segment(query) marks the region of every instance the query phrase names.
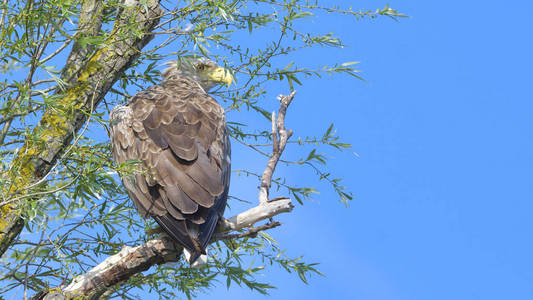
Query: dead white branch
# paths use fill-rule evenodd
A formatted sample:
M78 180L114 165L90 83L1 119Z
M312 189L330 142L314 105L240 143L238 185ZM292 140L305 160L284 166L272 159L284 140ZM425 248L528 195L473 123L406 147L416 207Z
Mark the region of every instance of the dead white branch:
M293 206L290 198L280 198L267 202L235 216L229 219L225 219L224 222L219 222L219 231L223 232L228 231L239 230L243 228L248 227L258 222L272 217L281 213L288 212L292 210Z
M274 170L285 148L287 141L293 134L292 130L287 130L285 127L285 118L286 112L296 93L294 90L289 96L281 95L277 98L280 102L280 106L277 118L276 120L275 112L272 113L272 139L273 151L262 176L261 183L259 190L259 203L263 204L269 201L269 191Z

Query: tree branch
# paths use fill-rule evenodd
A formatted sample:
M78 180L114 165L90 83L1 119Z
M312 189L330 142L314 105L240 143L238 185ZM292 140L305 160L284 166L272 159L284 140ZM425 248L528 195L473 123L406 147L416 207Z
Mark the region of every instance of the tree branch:
M125 281L135 274L147 270L154 265L178 261L183 250L182 246L176 243L169 237L165 235L159 238L154 239L135 247L126 246L118 253L109 257L101 263L86 273L77 277L67 286L60 290L54 289L48 294L42 292L31 298L48 300L53 299L69 299L77 297L81 299L97 299L110 288ZM289 212L293 209L290 199L278 199L255 207L220 223L217 229L219 233L213 238L211 242L218 240L238 238L252 235L264 230L280 226L279 221L257 227L240 234L223 234L229 231L247 227L266 218L271 218L281 213Z
M63 152L73 140L74 134L80 130L90 114L107 93L111 87L140 54L140 50L153 38L152 31L157 24L163 12L157 0L138 1L130 0L136 4L123 9L114 25L112 33L106 41L107 45L91 53L85 53L87 59L79 60L79 54L85 50L74 47L72 51L77 52L69 56L69 63L83 61L82 66L77 66L75 71L64 70L64 74L72 80L66 80L70 85L62 91L59 87L56 91L58 106L45 112L40 121L22 147L13 162L12 172L8 175L12 183L10 187L3 192L5 202L13 197L26 194L30 188L45 180L51 170ZM23 227L23 221L18 203L13 203L1 207L0 212L0 255L2 255L17 237ZM97 32L100 27L99 23L89 26L91 20L99 18L95 14L101 11L96 3L101 1L85 0L83 7L79 30L87 30L88 34ZM138 35L129 31L131 21L145 34ZM36 199L27 199L23 201L33 201ZM69 68L68 63L65 68Z
M183 250L182 246L176 243L169 237L165 235L159 238L154 239L135 247L126 246L118 253L109 257L101 263L86 273L77 277L67 286L36 294L32 299L44 300L83 299L97 299L116 285L127 281L131 276L144 271L155 265L178 261ZM290 198L277 198L269 200L261 201L259 205L228 219L222 219L217 226L217 234L212 238L211 243L219 240L240 238L249 236L254 237L261 231L270 229L282 225L270 219L277 215L291 211L294 207ZM289 138L292 134L291 130L285 130L284 123L287 108L294 97L295 91L288 96L280 95L278 98L281 102L276 125L273 125L279 133L279 144L269 161L265 170L260 189L266 188L266 196L271 183L264 180L271 180L272 174ZM269 218L269 223L254 228L250 226ZM245 228L250 228L246 232L230 234L231 231L238 231ZM263 195L260 191L259 198Z
M90 52L94 51L94 47L90 47L90 45L83 45L79 42L84 38L95 36L97 36L101 30L103 14L104 2L96 0L84 0L81 6L77 32L73 37L74 43L72 50L69 55L62 71L62 80L70 83L72 75L77 73L90 57Z

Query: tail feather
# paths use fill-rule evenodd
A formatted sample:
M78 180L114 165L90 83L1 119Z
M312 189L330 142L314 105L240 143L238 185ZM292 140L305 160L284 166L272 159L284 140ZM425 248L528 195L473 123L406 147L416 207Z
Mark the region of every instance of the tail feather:
M203 223L205 224L200 225L200 233L198 237L198 241L202 249L206 249L208 244L216 228L217 222L218 224L219 217L218 213L214 212L213 215L208 218L207 222Z
M177 220L172 217L168 214L161 216L154 216L154 218L158 224L162 227L167 234L168 234L175 240L181 244L192 252L197 252L201 253L204 252L202 248L195 239L190 236L189 231L187 227L186 221L182 220Z
M155 221L163 228L163 230L175 240L184 246L190 255L186 255L187 260L192 267L194 263L201 255L206 254L206 249L216 229L219 220L225 209L228 189L227 186L222 195L218 196L214 204L209 210L209 214L205 223L199 225L191 223L187 224L188 220L178 220L168 214L168 213L162 216L154 216Z

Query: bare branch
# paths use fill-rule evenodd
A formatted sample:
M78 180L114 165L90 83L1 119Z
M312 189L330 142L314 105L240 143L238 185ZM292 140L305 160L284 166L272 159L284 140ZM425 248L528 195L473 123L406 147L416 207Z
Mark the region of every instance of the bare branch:
M259 191L259 203L262 204L268 202L269 196L269 191L274 170L284 150L288 140L293 134L292 130L286 130L285 125L285 118L286 112L296 93L294 90L289 96L281 95L277 98L280 102L280 106L276 122L275 113L272 114L272 128L273 150L272 154L264 171L261 181L261 185Z
M245 212L239 214L229 219L226 219L220 222L219 222L217 231L222 232L233 230L239 230L252 225L260 221L267 219L284 212L290 212L294 207L291 202L291 199L287 198L280 198L278 199L274 199L270 201L253 208Z

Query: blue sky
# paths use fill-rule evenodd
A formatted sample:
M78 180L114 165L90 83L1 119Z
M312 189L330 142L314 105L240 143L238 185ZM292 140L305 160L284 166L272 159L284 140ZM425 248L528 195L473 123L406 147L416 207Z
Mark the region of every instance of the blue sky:
M296 62L309 63L316 59L359 60L366 83L344 77L305 80L288 115L288 127L294 129L296 137L323 131L332 121L343 139L351 143L358 154L329 152L331 167L345 178L345 182L355 194L355 198L346 209L324 185L315 200L280 218L284 226L271 232L291 256L304 255L307 261L322 263L318 267L326 276L313 276L309 285L302 284L296 275L273 269L266 270L262 279L278 287L268 298L235 286L226 291L224 283L203 295L199 299L295 299L359 299L372 300L403 299L533 299L533 264L531 259L533 227L531 212L533 208L533 148L531 80L532 52L530 12L533 5L525 1L391 1L391 6L413 17L396 22L383 18L359 21L322 16L308 26L312 29L333 31L351 46L322 55L312 52L299 56ZM313 182L308 173L280 168L277 174L298 179L300 183ZM359 1L352 4L355 8L383 7L387 2ZM254 196L254 188L233 187L234 191ZM234 166L254 163L241 156L241 163L234 158ZM294 155L289 148L286 156Z
M306 262L317 262L325 277L313 276L306 286L297 276L275 268L268 268L259 279L278 287L267 297L233 285L228 291L224 282L200 295L199 299L337 299L392 300L533 299L533 264L532 259L533 163L533 106L530 94L533 45L531 41L531 3L524 1L501 2L491 1L397 1L389 2L392 7L412 17L398 22L385 18L357 21L325 15L320 16L301 29L309 31L335 32L350 48L303 51L297 56L279 60L282 67L292 60L302 66L358 60L366 83L347 76L305 79L288 113L286 126L294 130L294 138L320 134L332 123L343 140L352 144L357 156L350 151L341 153L322 148L330 158L329 165L356 196L347 208L339 202L331 189L315 180L315 176L308 170L279 167L274 174L301 186L317 186L321 193L303 206L297 205L293 212L279 217L284 225L269 232L292 257L304 255ZM261 173L266 162L233 143L233 169L247 168ZM253 201L257 196L257 181L250 179L235 180L230 193ZM266 105L276 108L275 95L288 91L287 85L271 85ZM352 3L355 9L384 7L387 2L365 0ZM284 154L288 160L302 155L297 147L289 147ZM244 204L234 204L228 215L245 208ZM239 120L241 116L234 112L227 115L230 121ZM287 195L285 191L272 191L272 197ZM259 38L247 40L251 44L261 42Z

